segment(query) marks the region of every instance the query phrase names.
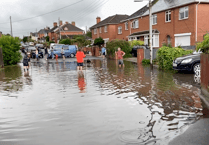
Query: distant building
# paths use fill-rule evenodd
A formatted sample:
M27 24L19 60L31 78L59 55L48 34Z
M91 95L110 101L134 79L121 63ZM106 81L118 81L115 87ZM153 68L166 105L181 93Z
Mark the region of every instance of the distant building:
M33 33L31 31L30 35L31 39L35 41L38 41L38 33L37 32Z
M46 42L46 36L47 38L49 31L50 33L50 29L51 28L47 27L46 28L39 30L38 35L38 41L42 42Z

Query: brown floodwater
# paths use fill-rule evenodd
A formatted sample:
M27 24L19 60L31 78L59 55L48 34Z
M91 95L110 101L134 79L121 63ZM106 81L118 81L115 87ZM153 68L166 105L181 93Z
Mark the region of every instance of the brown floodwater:
M29 73L24 73L22 63L14 67L5 67L5 69L0 71L0 144L31 145L124 145L138 145L142 144L151 145L166 145L174 138L180 135L184 132L193 124L199 120L207 116L204 105L200 98L200 81L199 77L192 74L176 74L160 71L155 68L152 70L148 67L129 62L125 62L125 68L118 68L115 60L92 60L91 64L86 64L82 73L76 72L76 62L66 60L66 62L47 62L42 61L32 63Z

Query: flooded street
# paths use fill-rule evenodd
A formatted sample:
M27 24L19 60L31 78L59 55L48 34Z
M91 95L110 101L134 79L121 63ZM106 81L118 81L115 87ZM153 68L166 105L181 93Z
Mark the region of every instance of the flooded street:
M116 61L112 60L92 60L90 64L86 64L82 73L78 73L76 69L78 63L66 60L66 62L47 62L43 61L37 62L33 62L29 74L23 72L23 68L22 63L14 67L7 67L0 72L0 144L35 145L128 145L137 145L141 144L154 145L167 145L170 141L184 132L193 124L199 120L208 117L206 109L200 98L200 89L199 78L191 74L176 74L160 71L156 69L151 70L149 66L148 67L125 61L125 69L118 68Z

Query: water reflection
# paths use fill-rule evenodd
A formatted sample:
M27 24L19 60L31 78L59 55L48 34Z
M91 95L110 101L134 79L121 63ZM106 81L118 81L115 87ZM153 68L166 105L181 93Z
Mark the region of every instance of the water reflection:
M0 98L1 105L0 110L1 114L0 119L0 141L9 141L13 144L20 140L20 144L31 144L31 142L39 142L36 144L69 144L69 140L73 145L82 144L119 144L123 145L130 144L166 144L173 138L184 132L188 127L203 116L203 106L199 96L199 83L196 83L194 74L177 74L167 73L139 65L124 61L126 68L119 68L117 62L112 60L92 60L91 63L85 64L83 72L77 72L77 63L67 61L59 62L33 62L29 73L22 74L20 65L17 71L19 75L0 72L0 82L4 87L8 84L13 84L11 78L16 81L21 80L23 88L21 91L13 92L13 95L19 96L19 99L8 100L4 98ZM0 89L0 93L4 93L4 89ZM16 69L12 69L11 72L16 72Z

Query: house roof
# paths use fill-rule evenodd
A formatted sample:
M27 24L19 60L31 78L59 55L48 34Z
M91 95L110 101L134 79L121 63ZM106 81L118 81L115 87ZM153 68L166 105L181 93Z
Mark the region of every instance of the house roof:
M121 20L127 19L128 15L120 15L116 14L116 15L111 16L105 19L97 24L93 25L93 26L89 28L92 29L103 26L109 24L116 24L120 23Z
M49 32L51 30L44 29L40 29L42 30L39 30L38 34L44 34Z
M81 31L81 32L85 31L69 23L65 24L62 24L64 25L60 26L61 31L71 31L76 32ZM58 27L53 31L58 32L59 32L59 27Z
M193 3L198 3L200 1L200 2L209 3L209 0L157 0L153 0L152 13L155 13L166 10L177 7ZM145 6L133 14L125 20L122 21L124 21L137 18L143 16L149 15L149 8L147 5Z
M53 32L57 27L58 29L58 26L53 27L52 30L51 28L49 32Z
M31 33L31 36L37 37L38 35L38 33L36 31L35 33Z

